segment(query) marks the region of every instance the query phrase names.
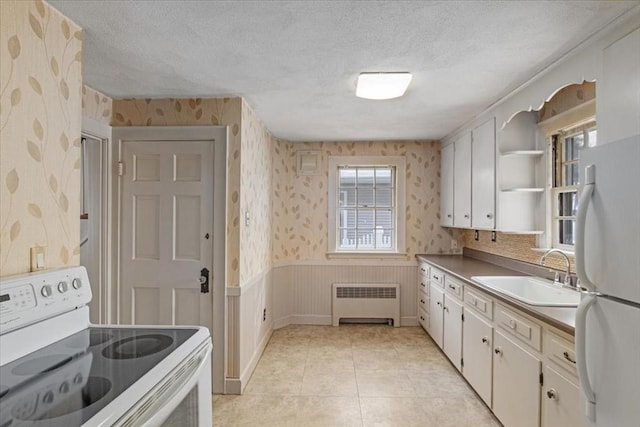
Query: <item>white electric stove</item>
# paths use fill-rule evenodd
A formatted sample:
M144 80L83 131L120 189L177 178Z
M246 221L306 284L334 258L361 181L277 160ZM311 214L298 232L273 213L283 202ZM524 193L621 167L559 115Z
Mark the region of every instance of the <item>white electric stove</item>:
M92 297L86 271L83 267L76 267L0 279L0 427L31 426L169 426L200 427L212 425L211 393L211 339L208 328L168 326L99 326L90 324L88 304Z

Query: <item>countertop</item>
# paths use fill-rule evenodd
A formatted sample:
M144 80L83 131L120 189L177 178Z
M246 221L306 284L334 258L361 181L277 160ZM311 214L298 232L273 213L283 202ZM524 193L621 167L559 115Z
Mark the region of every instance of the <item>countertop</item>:
M491 263L460 255L415 255L419 261L424 261L441 269L445 272L462 280L467 284L489 294L496 299L506 303L546 323L571 335L575 335L575 318L576 308L558 307L544 307L529 305L475 282L471 281L471 276L521 276L526 274L521 272L496 265Z

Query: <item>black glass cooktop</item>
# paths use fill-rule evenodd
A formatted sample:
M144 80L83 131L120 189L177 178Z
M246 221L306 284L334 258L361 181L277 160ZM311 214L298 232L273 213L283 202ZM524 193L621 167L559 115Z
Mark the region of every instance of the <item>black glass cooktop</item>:
M12 362L0 367L0 427L27 425L38 425L71 427L85 422L148 372L195 333L198 329L146 329L88 328Z

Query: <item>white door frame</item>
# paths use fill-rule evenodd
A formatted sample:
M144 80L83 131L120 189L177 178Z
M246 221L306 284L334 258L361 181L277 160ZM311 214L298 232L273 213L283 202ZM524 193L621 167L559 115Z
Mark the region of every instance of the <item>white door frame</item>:
M150 126L152 127L116 127L112 128L113 151L111 173L113 185L111 211L114 226L111 233L113 244L112 258L113 264L112 269L114 289L113 300L119 306L120 288L121 281L119 264L120 256L120 236L122 223L121 212L122 183L118 175L118 162L122 159L123 141L131 142L132 137L140 141L151 140L159 141L164 140L172 141L187 140L212 140L215 130L224 129L225 141L215 142L214 147L213 230L214 241L212 254L213 278L213 290L210 295L213 300L213 323L210 327L213 343L212 389L214 393L223 393L226 374L226 354L225 349L226 323L226 278L225 274L226 258L226 170L228 126ZM120 323L119 307L116 306L115 322ZM127 135L126 139L122 136L125 131ZM216 239L215 236L224 236Z
M101 301L100 308L101 314L99 323L108 324L114 321L115 305L113 301L112 270L112 233L113 221L110 208L112 201L112 191L113 179L111 167L112 163L112 127L90 118L82 117L82 134L100 140L101 164L101 177L100 181L101 191L101 234L100 257L100 282L98 286Z

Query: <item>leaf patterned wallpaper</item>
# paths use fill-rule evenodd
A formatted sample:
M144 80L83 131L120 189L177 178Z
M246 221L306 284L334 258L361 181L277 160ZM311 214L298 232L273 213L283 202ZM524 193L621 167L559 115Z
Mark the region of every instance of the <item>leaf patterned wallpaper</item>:
M271 169L273 162L273 152L272 147L275 141L264 125L243 98L242 105L241 142L241 188L240 207L241 217L244 218L245 213L249 213L249 224L243 224L240 230L240 283L245 284L250 282L256 277L268 271L272 264L272 247L271 243L272 229L272 179Z
M163 99L133 99L113 100L111 125L115 127L120 126L179 126L202 125L229 125L229 140L227 144L227 249L227 271L226 277L228 286L239 286L240 280L240 212L241 135L240 131L243 102L241 98L220 98L210 99L194 98L184 99L167 98Z
M0 21L0 276L29 272L30 266L30 247L45 246L47 269L79 264L79 229L81 96L82 84L81 74L83 37L82 29L41 0L31 1L2 1Z
M92 119L107 126L111 124L112 108L112 99L98 91L84 85L82 89L82 116Z
M315 142L293 143L277 140L274 146L273 184L274 188L273 229L273 258L276 263L298 260L325 260L327 251L328 221L328 156L404 156L407 162L406 177L406 260L413 260L416 253L451 253L451 239L455 239L462 243L461 236L458 230L439 227L440 143L435 141ZM298 150L319 150L322 154L323 171L321 175L296 177L295 157Z

